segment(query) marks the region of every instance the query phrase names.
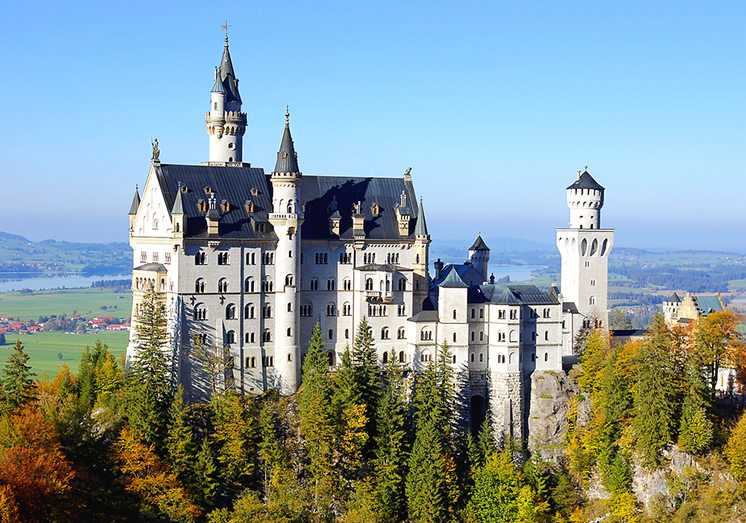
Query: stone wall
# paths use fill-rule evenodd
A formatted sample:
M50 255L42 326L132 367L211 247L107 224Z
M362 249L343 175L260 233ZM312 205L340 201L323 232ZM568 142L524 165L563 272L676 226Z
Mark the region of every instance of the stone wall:
M567 426L568 400L578 393L577 385L562 371L534 371L531 376L530 394L528 405L528 447L531 452L539 454L543 459L557 461L563 452Z

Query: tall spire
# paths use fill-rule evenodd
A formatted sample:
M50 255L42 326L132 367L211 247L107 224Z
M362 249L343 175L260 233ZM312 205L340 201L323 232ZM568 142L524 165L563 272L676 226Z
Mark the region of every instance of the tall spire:
M290 115L289 110L286 106L286 114L285 112L286 121L280 148L277 154L277 161L273 173L300 174L297 159L297 155L295 151L290 129L289 121Z
M180 181L178 184L177 191L171 213L173 215L180 215L184 214L183 207L182 190L182 186Z
M429 236L425 216L424 204L422 199L420 199L419 211L417 219L415 226L415 236Z
M238 80L235 74L230 53L229 46L227 28L227 22L224 27L226 31L224 49L219 69L220 73L220 80L222 83L226 92L226 103L235 102L241 105L242 101L238 89Z
M140 199L138 186L136 185L135 191L131 205L130 212L129 210L129 215L132 216L136 215L140 204Z

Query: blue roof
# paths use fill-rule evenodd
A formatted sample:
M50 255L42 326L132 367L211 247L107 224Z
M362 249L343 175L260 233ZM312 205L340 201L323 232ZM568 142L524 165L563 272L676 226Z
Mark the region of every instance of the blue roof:
M723 307L721 302L717 295L701 295L699 296L692 296L698 308L703 315L707 315L712 312L722 311Z

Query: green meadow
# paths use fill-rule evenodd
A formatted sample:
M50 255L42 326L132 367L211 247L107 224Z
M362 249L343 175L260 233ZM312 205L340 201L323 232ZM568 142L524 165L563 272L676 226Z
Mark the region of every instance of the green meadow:
M42 373L46 373L50 379L54 377L63 364L69 366L73 372L77 372L81 354L86 346L92 346L98 340L108 345L112 353L117 356L125 354L129 333L125 331L117 332L103 332L96 334L78 334L59 332L46 332L34 334L6 334L7 344L0 347L0 367L4 365L6 359L13 350L13 346L18 338L24 344L25 350L30 357L29 363L38 378L42 378Z
M82 316L89 318L99 315L128 318L131 314L132 300L130 291L110 288L81 288L71 289L35 291L28 293L20 293L16 292L0 293L0 317L12 317L19 320L37 320L41 316L45 316L65 314L70 317L76 312Z

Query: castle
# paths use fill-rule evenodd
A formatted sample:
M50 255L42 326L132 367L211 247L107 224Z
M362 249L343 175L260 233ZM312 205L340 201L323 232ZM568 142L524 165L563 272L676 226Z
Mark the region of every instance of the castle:
M499 285L489 274L490 249L479 236L468 251L468 262L457 264L434 263L434 275L429 274L429 234L422 199L418 199L409 169L402 176L361 178L308 175L301 172L287 112L276 162L271 174L243 160L243 138L247 123L226 37L221 63L216 70L205 121L209 142L209 160L201 165L162 164L156 143L142 195L136 189L129 215L130 244L133 249L133 321L148 283L154 285L167 310L169 333L164 349L171 353L174 373L192 400L205 399L210 393L209 376L194 352L196 347L226 348L234 365L220 379L230 379L241 394L258 393L270 387L291 395L299 386L302 361L313 326L319 322L331 366L351 343L360 320L367 317L382 364L390 357L417 371L435 358L438 346L448 342L454 366L466 379L472 419L475 426L489 408L499 437L525 438L530 376L534 371L562 371L563 360L572 356L575 337L582 327L607 326L607 265L615 231L600 228L604 190L585 169L566 190L570 226L556 230L556 241L562 257L561 289L541 290L533 285ZM136 355L132 337L127 352L128 361Z

